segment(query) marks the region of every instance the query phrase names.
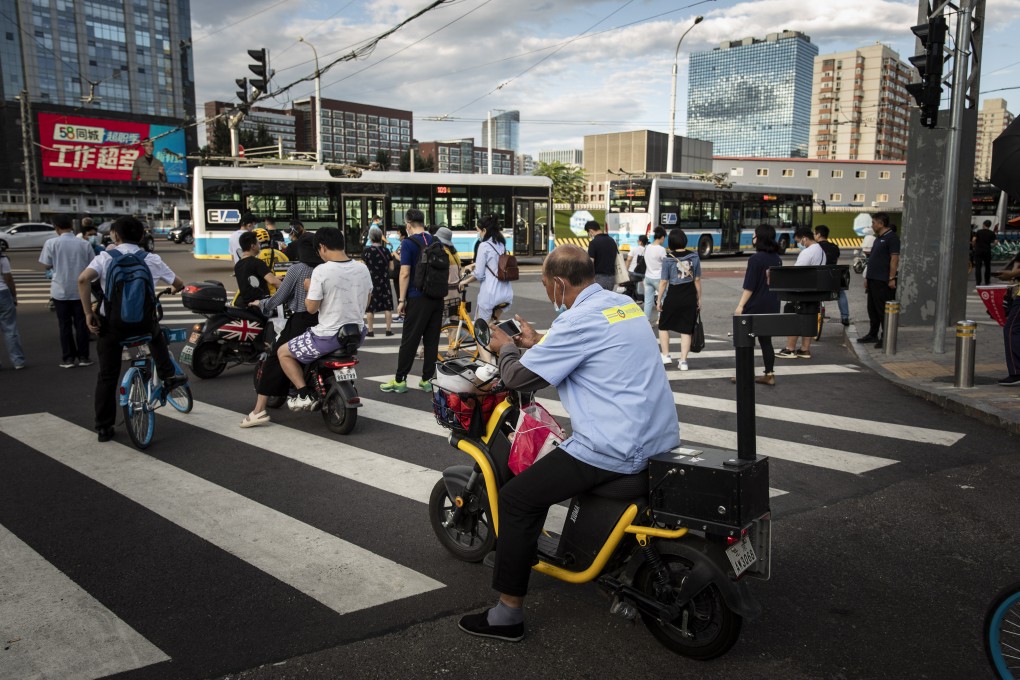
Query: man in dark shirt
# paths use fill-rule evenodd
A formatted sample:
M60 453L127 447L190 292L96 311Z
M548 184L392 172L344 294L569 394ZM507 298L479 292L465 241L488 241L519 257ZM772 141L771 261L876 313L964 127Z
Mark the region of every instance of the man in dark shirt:
M973 233L971 244L973 249L974 267L976 278L976 285L990 285L991 269L992 248L997 239L995 233L991 228L992 224L990 220L984 220L982 228Z
M815 237L816 241L825 252L827 265L832 265L836 264L840 256L840 250L838 246L828 240L829 233L829 228L825 225L819 225L814 228ZM842 325L849 326L849 312L848 301L846 291L841 289L837 301L838 306L840 313Z
M235 306L246 307L252 302L269 296L269 284L279 286L281 281L258 256L261 247L254 232L244 232L239 238L240 248L242 252L242 258L235 264L234 273L238 286L238 293L234 300Z
M603 288L610 291L614 290L616 283L616 270L615 265L618 252L618 246L612 238L603 232L599 222L590 219L584 226L590 240L588 250L588 254L593 262L596 282Z
M858 339L859 343L875 342L878 349L883 346L879 335L884 321L885 303L895 299L899 261L900 244L896 233L890 229L888 215L884 213L876 213L871 220L876 237L869 257L865 283L868 302L869 330L868 334Z

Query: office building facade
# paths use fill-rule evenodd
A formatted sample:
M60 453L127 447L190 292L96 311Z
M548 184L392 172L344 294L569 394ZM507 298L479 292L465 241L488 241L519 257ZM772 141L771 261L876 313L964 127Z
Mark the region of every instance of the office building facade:
M90 213L95 216L129 213L152 215L167 208L188 206L186 153L197 149L197 132L185 124L196 116L189 0L91 0L82 3L65 0L0 0L0 209L4 220L36 219L60 212ZM31 179L27 182L22 135L31 134L33 151L27 165ZM151 150L150 172L138 173L140 159L145 160ZM27 93L28 115L22 116L22 93ZM143 141L156 139L150 150Z
M1016 117L1006 109L1007 102L1003 99L997 98L984 100L978 116L975 171L975 179L987 181L991 173L992 143Z
M585 201L601 203L606 200L610 180L665 172L668 152L668 134L647 130L584 136L583 152L585 179ZM713 163L713 143L675 135L674 144L674 172L691 174L711 171Z
M540 151L538 155L539 162L548 163L558 162L569 165L583 166L583 149L569 149L564 150Z
M316 147L316 134L322 134L323 161L329 163L342 163L375 162L380 152L384 152L388 160L388 169L398 170L401 155L410 148L413 138L413 119L410 111L322 98L322 129L316 132L316 108L318 104L314 96L294 102L293 108L296 130L296 146L299 151L314 151Z
M296 119L293 111L261 107L252 107L241 123L239 129L257 133L258 128L262 127L275 142L279 141L282 145L285 158L297 150L296 141ZM208 119L227 111L234 109L237 105L227 102L213 101L204 103L205 118Z
M817 48L804 33L792 31L769 34L765 39L749 38L724 43L710 51L694 53L690 56L687 119L687 135L693 138L712 141L716 154L767 157L807 157L811 106L812 78Z
M809 156L822 159L871 160L906 160L911 98L906 89L913 77L913 68L900 60L897 52L880 44L854 50L818 56L814 59Z
M492 111L491 126L493 138L492 144L493 148L513 151L516 154L519 150L519 138L520 112L516 110L510 111ZM489 137L490 121L486 120L481 123L481 147L489 147Z
M473 137L455 140L424 142L419 144L419 152L423 158L432 158L436 172L443 173L488 174L488 148L475 146ZM507 175L515 174L515 155L512 150L493 148L492 174Z

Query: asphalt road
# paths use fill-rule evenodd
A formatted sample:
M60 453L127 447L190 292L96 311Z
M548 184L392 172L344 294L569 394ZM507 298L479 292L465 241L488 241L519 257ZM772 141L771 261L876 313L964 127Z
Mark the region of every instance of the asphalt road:
M441 469L466 460L443 439L424 393L384 394L376 386L394 370L399 335L368 340L360 356L358 389L366 400L357 428L345 438L329 433L318 414L274 411L272 426L243 431L236 425L254 403L250 368L236 368L211 381L192 380L196 410L184 416L160 413L154 443L144 454L132 449L121 426L112 444L99 445L91 428L95 368L60 369L55 317L46 310L46 287L32 253L11 254L22 300L17 313L29 368L0 371L0 661L0 678L128 678L390 678L394 677L539 678L662 677L691 674L706 678L990 678L980 645L983 608L998 589L1016 578L1019 470L1017 439L907 395L859 365L843 343L842 326L829 323L810 360L778 360L778 386L757 388L759 452L770 456L774 523L772 580L751 584L765 611L761 618L745 622L740 641L726 657L707 663L694 663L663 650L643 627L608 615L608 603L593 586L569 586L536 574L528 601L528 637L519 646L470 638L456 629L456 618L492 602L488 568L456 562L440 547L429 527L424 499ZM727 334L745 260L713 260L704 280L704 315L710 343L685 374L669 367L683 438L687 444L735 447L733 355ZM514 310L543 329L554 317L535 272L525 272L516 287ZM193 261L186 247L159 244L159 251L183 279L231 278L225 264ZM173 299L167 305L167 324L184 326L197 320Z

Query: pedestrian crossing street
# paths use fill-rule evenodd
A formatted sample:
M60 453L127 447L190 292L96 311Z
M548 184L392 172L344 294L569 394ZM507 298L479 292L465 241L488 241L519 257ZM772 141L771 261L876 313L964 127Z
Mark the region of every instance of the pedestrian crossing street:
M193 655L223 656L219 627L241 637L243 654L203 668L203 678L271 662L353 637L393 603L435 611L466 587L431 534L424 507L443 467L423 452L448 452L447 431L436 423L424 394L382 395L375 387L393 376L361 374L358 387L362 397L358 428L345 438L329 434L317 414L279 414L269 426L243 430L235 426L244 414L202 400L201 382L193 385L197 401L189 415L161 408L153 447L143 454L127 445L125 436L101 445L92 430L48 412L0 418L0 463L10 465L9 441L30 449L33 456L59 468L65 479L87 481L89 494L81 499L84 513L90 496L110 495L112 506L153 515L159 541L198 542L195 554L168 550L158 571L185 572L197 562L202 580L188 586L207 607L229 610L213 635L199 622L208 616L198 605L181 602L170 583L146 584L155 611L144 613L96 585L106 574L89 579L89 565L40 539L22 536L16 527L0 525L0 632L8 648L0 654L0 677L100 678L114 673L149 672L148 677L170 677L163 669L190 663ZM894 444L926 446L935 454L963 441L961 432L814 411L805 423L802 391L792 391L788 404L758 403L755 415L772 436L757 436L758 454L771 456L772 496L780 517L784 502L804 502L813 472L848 485L899 466ZM683 445L736 449L736 433L726 423L736 409L735 400L701 393L706 380L727 380L733 373L731 340L715 336L684 373L667 366ZM351 536L347 524L322 522L301 504L335 503L338 514L360 524L379 519L352 499L361 497L400 510L408 525L388 551L364 532ZM780 384L811 386L814 375L856 378L861 369L850 363L776 362ZM278 609L294 612L296 619L314 618L336 636L300 644L290 641L269 621ZM296 500L268 493L290 466L334 495ZM174 428L185 428L197 458L209 456L209 465L189 467L169 458ZM399 345L399 323L394 337L383 337L381 317L376 318L377 333L359 351L389 361ZM259 593L267 602L263 619L257 605L237 611L215 591L234 587ZM48 301L48 282L18 275L19 291L30 305ZM163 299L168 325L202 320L170 297ZM224 471L213 464L224 441L240 449ZM565 425L570 419L559 400L542 395L540 402ZM121 588L145 572L148 559L127 565ZM547 526L556 529L566 519L564 506L551 510ZM129 524L115 534L143 540L143 529ZM468 578L484 588L488 573L473 571ZM804 432L821 433L811 442L803 440ZM442 605L427 598L447 597Z

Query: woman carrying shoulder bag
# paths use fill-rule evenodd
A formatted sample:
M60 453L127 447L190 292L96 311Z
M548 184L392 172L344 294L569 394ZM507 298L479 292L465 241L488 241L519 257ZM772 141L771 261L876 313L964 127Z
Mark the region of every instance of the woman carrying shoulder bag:
M660 311L659 324L659 339L661 352L664 357L669 355L669 331L678 332L681 336L681 351L678 366L681 371L688 371L687 357L690 350L701 304L701 273L700 258L696 252L686 250L688 239L682 229L673 229L668 233L668 254L662 265L659 286L659 301L656 308Z
M482 318L486 320L497 320L503 310L509 307L513 300L513 291L509 281L500 281L497 276L500 256L506 253L506 242L501 230L498 217L493 214L484 216L478 225L479 241L475 262L464 269L465 274L470 271L470 275L460 283L461 290L473 280L480 281L480 286L476 304L476 318ZM506 304L505 308L497 310L495 307Z

